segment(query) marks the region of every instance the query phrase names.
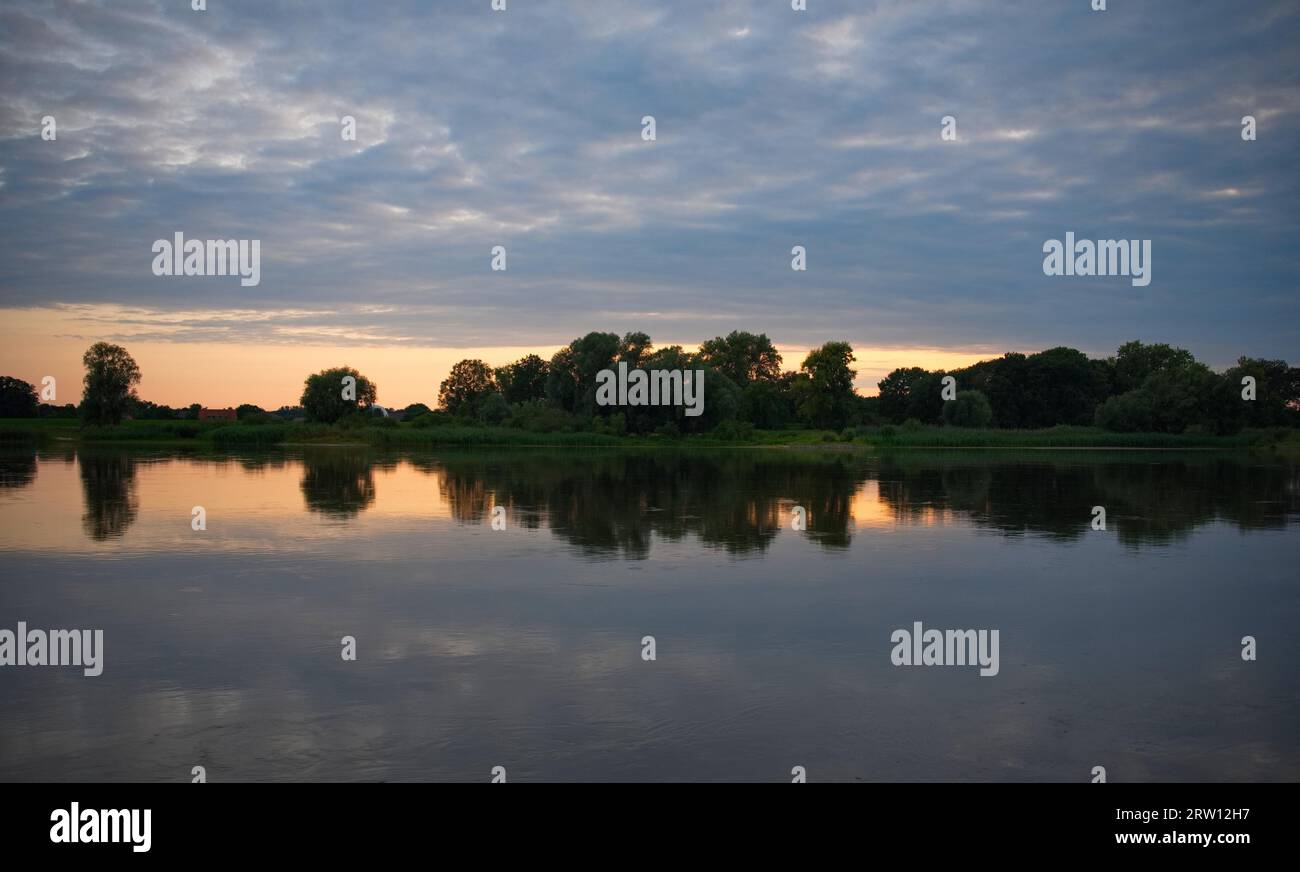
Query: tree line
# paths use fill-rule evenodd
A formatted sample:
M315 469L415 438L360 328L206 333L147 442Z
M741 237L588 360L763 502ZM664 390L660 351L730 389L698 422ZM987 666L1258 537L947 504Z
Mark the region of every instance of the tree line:
M541 432L588 430L617 435L626 433L674 435L710 431L734 438L751 430L802 427L828 429L908 424L1033 429L1062 425L1097 426L1111 431L1232 434L1246 427L1296 426L1300 421L1300 370L1284 361L1241 357L1235 366L1219 374L1184 349L1164 344L1124 343L1113 356L1094 360L1075 348L1059 347L1031 354L1011 353L955 370L896 369L878 383L879 396L863 397L854 390L856 357L849 342L831 341L807 353L797 370L783 370L783 358L766 334L737 331L705 341L694 352L677 345L655 348L648 334L592 332L572 341L547 360L532 354L495 369L479 359L459 360L439 386L437 409L416 402L402 411L418 427L460 422L512 427ZM124 418L181 419L198 417L199 404L178 410L147 402L135 395L141 371L124 347L100 341L84 353L83 400L79 407L40 405L35 387L17 378L0 377L0 417L77 414L86 424L117 424ZM337 367L307 376L298 405L268 412L248 403L237 407L241 421L302 418L326 423L375 417L378 385L352 367ZM596 401L597 374L623 362L631 369L704 370L704 414L690 418L680 406L600 406Z
M677 345L656 348L644 332L615 333L592 332L572 341L547 360L532 354L497 369L476 358L458 362L439 387L439 408L443 415L540 431L588 428L613 434L654 432L666 435L715 431L738 434L752 428L779 429L794 424L837 429L862 418L864 399L853 391L855 357L848 342L829 342L807 354L798 371L782 371L782 357L767 335L737 331L705 341L694 352ZM631 369L704 371L704 407L701 416L687 416L682 406L601 406L596 402L597 374L624 363Z
M1248 427L1295 426L1300 420L1300 370L1282 361L1243 357L1225 373L1217 373L1186 350L1165 344L1124 343L1114 356L1094 360L1075 348L1059 347L1032 354L1011 353L952 371L899 367L878 383L879 396L863 397L854 390L855 358L851 344L835 340L808 353L797 371L782 370L783 359L766 335L738 331L703 342L694 353L677 346L654 349L646 333L590 333L565 346L547 362L534 354L496 369L479 360L461 360L439 387L439 408L455 418L532 428L591 427L612 432L696 432L704 430L802 426L825 429L908 424L1035 429L1060 425L1095 426L1118 432L1205 432L1227 435ZM693 420L672 407L599 407L595 402L596 373L622 362L644 369L703 369L705 373L705 415ZM944 391L947 377L952 377L956 393Z
M898 424L911 418L921 423L1029 429L1062 425L1097 426L1110 431L1177 433L1192 431L1229 435L1247 427L1295 426L1300 420L1300 370L1283 361L1239 357L1237 364L1221 374L1195 359L1189 351L1166 344L1131 341L1122 345L1114 356L1093 360L1074 348L1059 347L1028 355L1013 352L952 371L930 371L917 367L896 369L880 382L876 411L879 418ZM955 399L945 402L941 388L945 376L953 376L958 390Z

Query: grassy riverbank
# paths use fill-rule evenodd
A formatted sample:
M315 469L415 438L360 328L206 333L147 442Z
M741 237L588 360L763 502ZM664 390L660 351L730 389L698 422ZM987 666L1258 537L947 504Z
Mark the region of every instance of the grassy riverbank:
M508 446L599 447L672 445L839 446L867 446L883 448L933 448L1186 449L1193 448L1232 449L1271 448L1300 452L1300 433L1283 429L1247 430L1230 437L1205 434L1115 433L1095 428L1059 427L1042 430L969 429L950 427L856 427L838 433L819 430L758 430L675 438L661 435L619 436L590 432L535 432L503 427L448 425L428 427L405 425L278 423L202 423L194 421L130 421L111 427L84 427L72 419L4 419L0 421L0 442L14 444L68 441L87 443L205 444L229 448L286 445L352 444L380 447L445 447Z

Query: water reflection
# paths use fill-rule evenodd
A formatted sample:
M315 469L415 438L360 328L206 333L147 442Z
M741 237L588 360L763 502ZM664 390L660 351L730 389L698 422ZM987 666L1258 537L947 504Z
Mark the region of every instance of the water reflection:
M37 471L37 460L35 451L20 450L7 450L0 454L0 487L5 489L26 487L34 482Z
M1092 506L1106 507L1108 528L1129 545L1161 545L1184 537L1197 527L1216 521L1231 522L1242 530L1286 527L1300 512L1300 494L1295 463L1246 456L1208 455L1194 456L1147 455L1141 458L983 461L930 456L890 456L880 464L880 496L899 520L915 519L933 511L955 512L980 526L1011 535L1034 533L1061 540L1075 540L1090 530Z
M820 455L797 456L780 453L641 453L627 454L477 457L447 457L438 461L442 491L457 519L477 523L492 504L506 506L526 525L539 525L544 518L552 532L589 553L644 560L655 536L674 542L692 535L705 544L736 553L762 551L770 544L796 502L808 510L808 535L828 547L845 547L850 540L852 498L868 471L850 458Z
M1109 526L1127 545L1165 545L1208 523L1227 520L1242 529L1283 528L1300 514L1297 465L1283 460L1221 455L1116 457L1095 454L1036 460L998 455L909 454L883 457L762 452L584 456L449 457L427 463L458 520L480 523L492 505L505 505L527 527L546 523L553 533L587 552L636 559L648 558L653 537L676 541L688 535L736 554L766 550L796 503L808 509L808 537L828 549L847 548L857 525L870 522L929 523L952 516L1007 535L1036 534L1059 540L1075 540L1090 530L1092 506L1106 506Z
M56 626L104 628L108 668L95 680L56 670L0 669L0 780L187 780L196 760L221 780L482 780L498 762L517 780L788 780L792 753L822 780L1084 780L1102 758L1114 780L1295 780L1300 777L1300 711L1293 691L1300 654L1292 529L1297 515L1297 462L1245 455L965 452L876 454L820 451L381 453L341 448L237 454L67 447L0 457L0 615ZM891 631L919 619L933 626L1000 628L1003 671L991 681L963 671L895 669L890 659ZM1245 632L1271 641L1267 660L1243 662L1236 644ZM649 669L639 653L644 635L657 635L660 659ZM194 533L188 512L195 502L208 507L208 530ZM1091 508L1108 506L1108 533L1090 533ZM509 509L508 533L489 530L491 506ZM359 639L359 660L339 659L341 635ZM808 532L790 531L792 506L808 508Z
M1007 536L1036 535L1059 541L1075 541L1089 532L1093 505L1106 507L1108 529L1129 546L1162 546L1186 538L1195 528L1225 522L1244 530L1282 529L1300 517L1300 468L1294 460L1264 456L1082 453L1033 456L970 452L873 454L775 451L651 452L503 452L400 456L346 448L236 455L153 453L104 447L51 454L9 450L0 456L0 487L14 492L33 486L41 463L58 459L78 464L85 535L97 542L122 537L136 520L143 502L136 482L138 465L149 463L165 482L219 468L236 508L266 496L266 478L296 478L299 496L308 513L346 524L382 503L386 515L444 515L464 525L485 524L493 506L505 506L513 529L546 530L586 555L607 559L648 560L656 540L677 543L688 538L732 554L762 554L790 524L794 505L807 509L806 538L829 550L846 550L862 528L963 522ZM268 510L281 516L299 514L301 509L281 502ZM143 497L147 509L156 499L147 487Z
M373 504L376 498L374 475L375 462L368 454L347 450L322 449L307 452L302 456L303 474L300 486L308 509L336 519L347 519L355 516Z
M92 540L101 541L122 537L138 515L140 504L136 483L137 462L135 456L128 452L107 449L78 451L78 459L85 506L82 522L83 530Z

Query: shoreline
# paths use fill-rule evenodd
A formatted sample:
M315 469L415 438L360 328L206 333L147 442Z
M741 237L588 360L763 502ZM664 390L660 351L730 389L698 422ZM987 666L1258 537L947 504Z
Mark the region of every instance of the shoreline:
M448 424L432 427L362 424L345 426L302 423L210 424L188 421L129 421L107 428L82 428L76 419L0 419L0 445L126 445L238 449L334 447L388 449L476 448L623 449L736 449L773 448L830 452L914 450L1119 451L1260 451L1300 453L1300 431L1278 428L1245 431L1231 436L1157 433L1116 433L1095 428L1059 427L1041 430L975 429L948 427L901 428L889 426L848 428L840 432L817 430L756 430L742 438L726 439L705 434L672 437L656 434L618 436L587 431L536 432L512 428Z

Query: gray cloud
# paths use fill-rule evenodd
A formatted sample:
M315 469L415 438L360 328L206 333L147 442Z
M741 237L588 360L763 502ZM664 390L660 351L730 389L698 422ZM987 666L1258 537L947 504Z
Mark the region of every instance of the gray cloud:
M158 337L292 342L345 335L358 344L560 344L589 329L645 329L658 339L700 338L737 327L767 331L784 344L807 344L838 337L885 345L1033 348L1066 343L1101 353L1132 337L1178 342L1219 365L1242 353L1297 356L1296 172L1300 15L1290 2L1116 4L1097 14L1084 2L814 2L801 14L781 2L512 2L503 14L483 2L289 5L213 0L202 14L181 3L9 3L0 15L0 256L0 306L113 303L158 313L187 312ZM1072 229L1082 237L1152 238L1155 280L1145 289L1117 279L1049 279L1041 273L1041 243ZM179 230L192 237L262 239L262 285L250 289L226 280L152 277L150 244ZM788 270L791 245L809 248L809 272ZM508 246L509 272L488 271L490 248ZM939 118L957 116L959 142L939 142ZM1259 141L1240 141L1241 115L1259 118ZM58 141L39 139L41 115L58 118ZM659 141L641 142L640 118L655 115ZM357 118L357 141L340 140L340 116Z

